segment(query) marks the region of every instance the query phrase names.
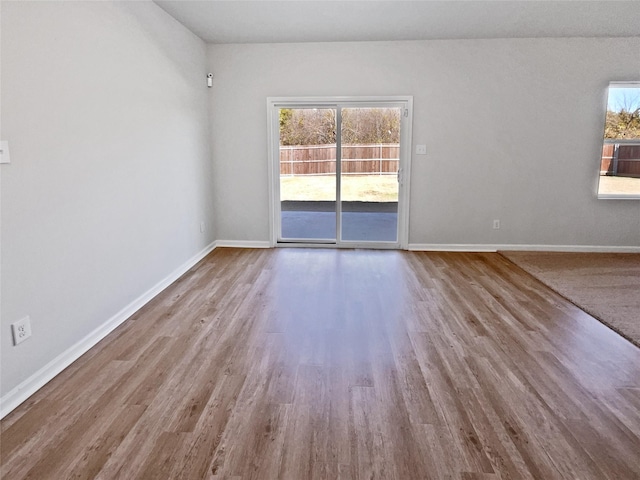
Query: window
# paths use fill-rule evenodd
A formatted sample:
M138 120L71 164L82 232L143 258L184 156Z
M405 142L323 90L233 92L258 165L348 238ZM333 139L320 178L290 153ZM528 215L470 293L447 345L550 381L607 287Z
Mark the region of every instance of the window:
M598 198L613 199L640 199L640 82L611 82L608 89L607 106L598 190Z

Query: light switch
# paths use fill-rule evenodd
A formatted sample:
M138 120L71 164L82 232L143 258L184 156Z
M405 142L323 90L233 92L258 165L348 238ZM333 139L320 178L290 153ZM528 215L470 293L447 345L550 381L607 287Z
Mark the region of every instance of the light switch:
M10 158L8 141L0 141L0 164L6 164L10 163Z
M418 155L426 155L427 153L426 145L416 145L416 148L415 153Z

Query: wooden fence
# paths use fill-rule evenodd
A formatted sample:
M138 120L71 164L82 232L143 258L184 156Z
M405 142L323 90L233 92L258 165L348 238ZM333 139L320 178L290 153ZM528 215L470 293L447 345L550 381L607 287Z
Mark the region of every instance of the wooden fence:
M399 167L399 144L371 144L367 145L342 145L342 174L378 175L395 174ZM288 146L280 146L280 175L315 175L336 174L336 144L332 145Z
M605 143L603 147L600 171L601 175L621 176L632 177L640 177L640 142L626 142L624 143Z
M342 145L342 170L343 174L377 175L396 174L399 167L399 144ZM328 145L280 146L280 175L317 175L336 174L336 144ZM605 175L635 177L640 177L640 142L623 141L618 143L604 143L602 153L600 174Z

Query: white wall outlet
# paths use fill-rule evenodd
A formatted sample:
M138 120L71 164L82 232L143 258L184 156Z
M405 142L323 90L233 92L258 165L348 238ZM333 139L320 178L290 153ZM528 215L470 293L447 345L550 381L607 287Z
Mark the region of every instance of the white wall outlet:
M26 317L11 324L12 331L14 343L15 346L19 344L31 336L30 316L26 316Z
M8 141L0 141L0 164L9 164L10 162L10 158Z
M500 229L500 221L499 219L495 219L494 221L493 219L493 229Z
M205 223L206 222L202 221L200 223L200 231L202 234L205 230Z
M426 145L420 144L421 145L416 145L415 149L415 153L418 155L426 155L427 153L427 149Z

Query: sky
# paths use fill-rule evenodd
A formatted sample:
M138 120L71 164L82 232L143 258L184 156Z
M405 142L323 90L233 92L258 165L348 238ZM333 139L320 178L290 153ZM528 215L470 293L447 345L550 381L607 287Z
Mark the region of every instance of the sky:
M640 108L640 85L632 87L620 87L610 86L609 89L607 110L619 112L623 107L628 111L633 111Z

